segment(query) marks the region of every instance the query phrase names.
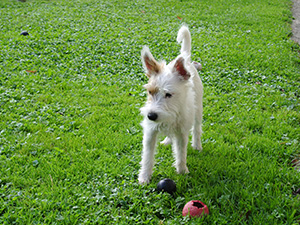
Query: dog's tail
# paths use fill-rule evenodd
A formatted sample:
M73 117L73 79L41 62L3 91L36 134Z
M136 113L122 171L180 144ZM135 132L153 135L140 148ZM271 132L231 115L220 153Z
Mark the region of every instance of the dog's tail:
M181 49L181 54L187 54L189 57L191 53L191 36L189 30L187 26L182 26L178 32L177 38L177 42L179 43L182 42Z

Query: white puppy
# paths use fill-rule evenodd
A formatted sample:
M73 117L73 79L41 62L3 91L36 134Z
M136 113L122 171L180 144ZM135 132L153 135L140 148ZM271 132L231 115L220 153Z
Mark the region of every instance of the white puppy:
M145 46L142 51L142 63L149 81L144 87L146 88L148 95L147 101L145 106L141 108L141 112L144 117L142 124L144 133L143 138L143 148L141 166L138 180L141 184L149 182L152 174L157 137L160 132L167 135L166 139L161 143L166 144L172 144L175 160L174 165L178 173L189 173L188 169L186 165L187 155L187 146L190 132L192 129L192 148L202 150L201 144L203 101L203 88L201 80L196 69L201 69L201 64L197 63L191 63L191 36L187 26L182 26L178 33L177 42L182 42L181 53L175 60L171 61L167 66L165 62L157 62L150 52L149 48Z

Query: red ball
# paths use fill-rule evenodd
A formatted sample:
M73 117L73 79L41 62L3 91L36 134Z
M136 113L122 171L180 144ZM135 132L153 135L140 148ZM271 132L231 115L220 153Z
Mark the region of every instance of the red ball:
M208 215L209 213L208 207L205 204L198 200L193 200L186 203L186 204L183 209L182 214L184 216L190 215L188 216L190 217L201 217L206 214Z

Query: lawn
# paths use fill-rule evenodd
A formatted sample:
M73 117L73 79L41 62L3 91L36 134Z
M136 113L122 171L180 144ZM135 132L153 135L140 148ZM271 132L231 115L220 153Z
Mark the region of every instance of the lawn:
M298 224L300 220L299 174L291 161L300 154L300 69L299 46L291 40L291 0L172 0L166 1L142 0L127 1L89 0L28 0L24 2L13 0L1 0L0 5L0 178L0 224L7 224ZM138 109L144 105L146 94L142 86L147 82L140 60L140 50L147 44L155 57L169 61L176 57L180 48L176 41L177 31L183 23L189 26L192 38L192 59L202 63L204 69L199 73L204 85L203 152L198 152L188 146L188 166L191 173L179 176L172 165L173 159L170 147L158 146L153 177L149 185L138 185L137 177L140 166L142 142L141 116ZM207 205L210 212L208 217L189 219L180 215L185 202L198 198ZM171 178L178 184L175 196L155 191L157 182L164 178ZM20 35L22 31L28 31L28 36Z

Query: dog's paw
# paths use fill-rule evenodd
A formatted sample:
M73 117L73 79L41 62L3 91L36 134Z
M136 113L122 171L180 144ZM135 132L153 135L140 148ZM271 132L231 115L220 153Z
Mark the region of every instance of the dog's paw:
M161 144L166 145L170 145L172 142L172 140L168 137L167 137L162 141L160 142Z
M202 145L201 144L197 145L199 144L192 144L192 147L196 150L202 151Z
M148 184L150 180L139 179L139 183L140 185L144 185Z
M201 140L200 139L196 140L198 139L193 139L192 142L192 147L196 150L202 151L202 147Z
M185 166L180 166L182 167L177 167L177 173L181 174L185 174L189 173L189 171L187 167Z
M138 180L140 185L148 184L150 181L150 177L146 176L139 175Z

